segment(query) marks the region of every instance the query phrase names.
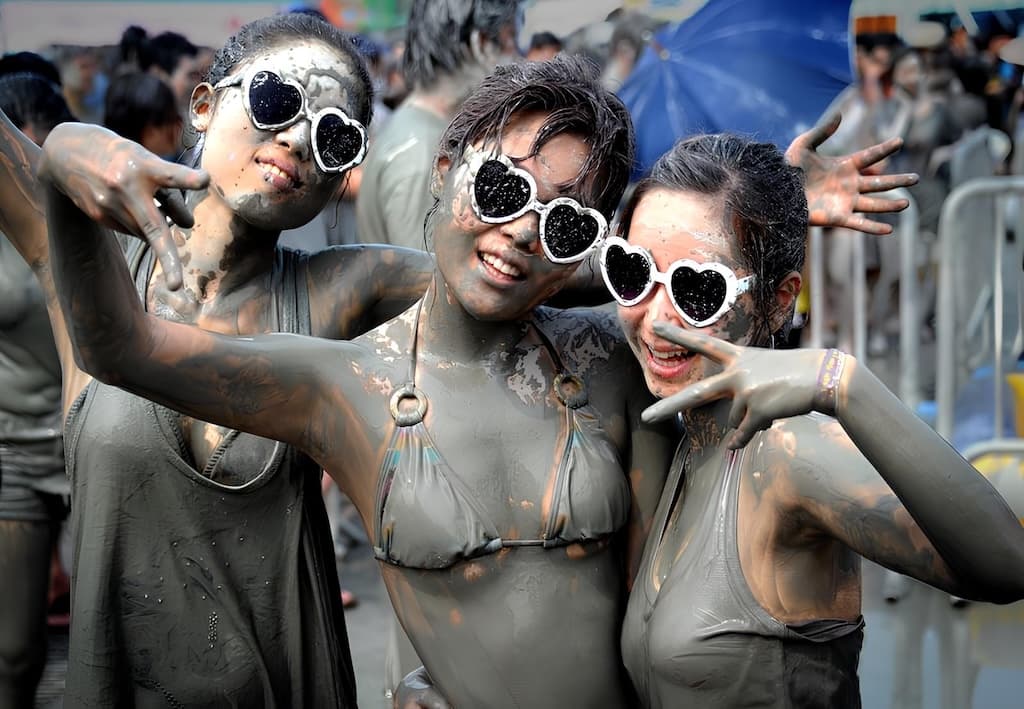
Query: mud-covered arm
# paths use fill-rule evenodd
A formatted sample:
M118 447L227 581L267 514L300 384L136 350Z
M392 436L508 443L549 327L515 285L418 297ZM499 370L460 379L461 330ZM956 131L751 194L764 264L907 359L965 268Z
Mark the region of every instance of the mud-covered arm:
M928 425L910 411L864 366L850 357L838 389L836 417L850 439L887 484L864 490L860 506L830 521L821 515L837 535L855 549L862 543L861 553L895 569L891 561L904 562L902 571L969 599L1003 603L1024 599L1024 529L1003 498L986 479ZM894 550L890 542L911 545L905 558L890 559ZM866 513L878 516L877 527L865 523ZM829 481L843 481L840 476Z
M35 174L41 152L39 147L13 125L7 116L0 110L0 195L0 229L8 238L27 263L34 268L47 258L48 248L44 208L41 195Z
M383 245L336 246L311 255L308 276L313 332L319 336L335 339L351 339L383 323L408 309L424 294L433 270L433 257L424 251Z
M85 215L62 190L70 177L45 156L39 172L47 208L52 267L60 306L67 320L76 361L81 368L97 378L206 421L292 443L321 460L328 436L325 409L333 387L321 379L342 343L288 335L269 335L252 338L219 336L192 326L168 322L146 314L137 296L124 259L112 233ZM150 244L170 240L170 232L162 214L151 201L140 201L138 213L120 215L119 221L135 221L150 237ZM187 183L193 177L184 169L175 176Z
M786 151L787 162L803 171L811 226L841 227L878 235L891 234L892 226L869 219L861 213L884 213L901 211L909 205L905 199L894 199L869 195L916 184L919 176L912 173L888 175L875 174L878 165L901 148L903 143L902 138L894 138L847 155L831 157L820 154L816 149L834 134L840 123L842 117L838 115L797 137Z
M657 334L718 362L725 369L650 408L644 417L656 419L721 398L732 398L729 424L736 430L729 443L734 449L746 445L756 431L766 429L773 421L815 411L835 416L843 431L822 429L809 441L797 441L791 476L790 502L806 513L809 524L839 540L866 558L966 598L1002 603L1024 598L1024 528L993 486L929 426L910 411L866 368L853 358L833 350L799 350L779 351L740 347L700 334L658 323Z

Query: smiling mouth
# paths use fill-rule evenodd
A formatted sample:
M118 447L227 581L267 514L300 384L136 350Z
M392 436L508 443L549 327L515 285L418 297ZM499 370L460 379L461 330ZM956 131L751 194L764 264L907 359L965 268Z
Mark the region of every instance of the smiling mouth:
M649 344L645 342L644 344L651 358L657 362L668 366L681 363L694 357L696 353L681 348L665 351L657 351Z
M299 181L273 163L268 162L257 161L263 171L264 180L281 189L298 187Z
M524 280L525 276L518 268L510 264L493 254L482 252L478 252L477 256L492 275L502 280L513 280L517 281Z

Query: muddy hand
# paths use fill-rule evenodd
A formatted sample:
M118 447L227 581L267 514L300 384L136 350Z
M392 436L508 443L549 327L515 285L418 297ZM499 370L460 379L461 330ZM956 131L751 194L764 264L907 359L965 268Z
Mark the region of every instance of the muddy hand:
M393 702L394 709L453 709L453 707L440 693L433 685L430 677L425 668L421 666L405 676L395 691Z
M664 323L655 323L654 330L658 336L698 353L721 365L723 371L694 384L646 409L643 414L644 422L655 422L720 399L733 399L728 424L735 430L728 440L729 448L736 449L744 447L757 431L769 428L774 420L800 415L815 410L834 415L839 381L848 357L834 350L776 350L738 346L701 333L689 331Z
M787 161L804 172L810 222L811 226L843 227L871 234L882 235L892 233L891 225L865 218L861 213L884 213L901 211L908 206L907 200L882 197L873 197L869 195L916 184L919 176L911 172L891 175L866 174L900 149L903 143L902 138L894 138L851 154L837 157L827 157L819 154L816 149L834 134L842 118L838 115L797 137L786 151Z
M104 226L145 239L152 245L160 261L169 289L180 287L182 277L178 253L168 221L185 228L192 227L193 219L178 190L203 190L210 182L207 173L162 160L141 146L100 127L82 124L63 124L51 132L44 145L39 175L69 197L82 212Z

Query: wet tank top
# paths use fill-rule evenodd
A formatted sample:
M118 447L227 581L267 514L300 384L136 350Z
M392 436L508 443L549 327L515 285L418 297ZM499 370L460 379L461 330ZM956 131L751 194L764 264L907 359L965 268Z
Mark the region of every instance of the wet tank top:
M863 635L863 621L821 620L797 626L778 622L755 600L742 571L737 543L737 513L743 451L729 453L724 469L706 493L686 491L689 504L703 505L691 538L662 581L660 591L653 582L654 564L683 482L685 464L684 441L675 456L666 488L661 500L641 568L629 600L622 638L623 660L644 706L653 709L680 707L730 709L745 707L772 708L860 708L857 666ZM754 449L756 439L743 450Z
M74 549L70 647L64 707L170 707L174 708L355 707L355 686L326 514L320 493L320 472L316 464L288 446L237 432L227 436L205 470L196 470L181 434L179 414L124 391L93 380L70 410L64 432L68 465L72 481ZM273 300L280 331L306 334L310 330L304 255L279 248L274 267ZM144 296L154 258L147 248L130 255L140 295Z
M618 451L602 430L596 414L589 405L582 381L564 367L556 349L535 323L531 325L558 372L554 383L556 396L564 408L563 435L558 438L565 441L556 476L553 501L549 513L534 539L503 539L494 521L434 444L424 422L429 400L415 385L416 341L422 301L417 307L410 338L410 364L406 383L393 394L390 405L395 424L378 478L374 526L374 552L377 559L397 566L425 569L445 569L461 561L517 546L557 547L581 541L602 539L620 529L627 521L631 499L627 478L619 463Z

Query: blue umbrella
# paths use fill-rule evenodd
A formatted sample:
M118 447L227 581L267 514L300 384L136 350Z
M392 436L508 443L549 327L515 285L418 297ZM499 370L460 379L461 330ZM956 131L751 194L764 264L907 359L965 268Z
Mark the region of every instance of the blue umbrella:
M730 131L746 134L786 147L794 137L814 125L838 94L851 83L849 18L850 0L709 0L694 16L657 33L618 93L632 114L637 132L639 171L644 173L679 138L698 133Z

